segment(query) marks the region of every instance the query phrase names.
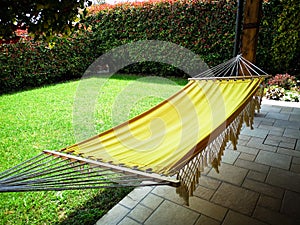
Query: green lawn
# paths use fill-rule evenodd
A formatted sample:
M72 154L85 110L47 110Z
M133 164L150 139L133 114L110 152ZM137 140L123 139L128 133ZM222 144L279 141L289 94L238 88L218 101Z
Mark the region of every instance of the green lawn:
M104 85L99 88L99 94L96 98L94 114L94 126L97 132L101 132L146 110L177 91L185 84L187 80L177 79L167 79L148 77L141 77L133 75L115 75L107 81L102 78L91 78L81 81L74 81L8 95L0 96L0 172L37 154L44 149L55 150L68 146L76 142L73 126L73 109L75 96L78 95L77 86L83 84L87 87L100 83ZM88 190L72 191L13 193L0 193L0 224L73 224L93 224L129 192L131 188L125 189L118 189Z

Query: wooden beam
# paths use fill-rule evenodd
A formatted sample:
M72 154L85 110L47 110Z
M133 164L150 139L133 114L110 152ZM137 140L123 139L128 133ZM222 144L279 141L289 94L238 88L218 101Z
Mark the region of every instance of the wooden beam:
M256 54L258 38L259 26L261 17L262 9L262 0L246 0L244 11L244 19L242 35L241 52L243 57L253 63L255 63L256 59Z

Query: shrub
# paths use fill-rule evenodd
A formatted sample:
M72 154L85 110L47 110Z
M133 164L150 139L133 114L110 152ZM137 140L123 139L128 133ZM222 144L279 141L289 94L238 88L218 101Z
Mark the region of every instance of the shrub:
M290 101L294 101L298 102L300 97L300 91L298 86L297 85L297 81L295 77L288 74L278 74L268 80L268 86L266 92L266 97L267 99L278 100Z

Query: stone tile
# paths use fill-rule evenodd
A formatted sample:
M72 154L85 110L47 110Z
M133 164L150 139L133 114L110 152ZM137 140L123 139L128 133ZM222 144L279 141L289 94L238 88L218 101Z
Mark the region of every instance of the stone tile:
M248 141L252 138L251 137L246 135L240 134L239 136L239 140Z
M151 193L147 195L141 202L142 205L148 207L148 208L153 210L155 209L162 203L163 199L163 198L160 197Z
M256 155L258 153L259 149L254 148L241 145L237 145L237 151L240 152L246 153L249 154ZM252 140L251 138L250 140Z
M139 225L141 224L136 221L128 217L126 217L119 223L117 224L120 225Z
M286 128L288 129L285 129L283 136L291 138L299 139L300 137L300 130L298 129L292 129Z
M258 206L261 206L269 209L275 211L279 212L281 204L281 199L275 198L268 196L265 195L261 195L258 202Z
M300 164L300 157L293 157L292 163L295 164Z
M254 217L260 220L270 224L273 225L299 225L300 220L298 220L298 221L290 217L268 209L263 207L257 206L254 212Z
M181 205L185 204L184 200L176 193L176 189L172 187L168 186L156 186L152 192L152 193L165 199L167 199ZM201 180L202 176L200 179Z
M265 181L267 175L268 174L259 172L251 170L250 170L247 175L247 178L258 181L263 182Z
M261 128L256 128L252 130L250 129L243 129L241 132L241 134L251 136L253 137L264 138L267 136L268 132L268 130L260 129Z
M269 118L279 120L289 120L289 118L290 114L278 112L269 112L266 116L266 118Z
M290 168L290 164L292 159L292 157L287 155L276 153L265 151L261 150L258 154L255 160L255 162L262 164L268 165L274 167L276 167L288 170Z
M300 193L293 192L291 191L287 191L283 199L282 210L282 212L288 215L298 219L300 222Z
M147 187L136 188L131 192L124 198L118 203L126 207L131 209L135 207L153 188L154 187L151 187L145 186Z
M198 185L198 186L194 192L193 195L196 196L197 196L203 199L209 200L211 198L215 191L213 190L200 185Z
M300 121L299 114L293 115L294 114L290 115L290 116L289 120L292 121Z
M220 225L220 222L204 215L201 215L197 222L196 221L195 225Z
M146 225L156 225L160 224L167 225L181 225L183 224L188 225L192 225L195 223L199 216L199 214L187 208L173 203L169 201L164 201L144 223Z
M296 145L295 150L300 151L300 139L298 139Z
M277 151L278 153L287 155L291 156L300 157L300 151L293 150L291 149L283 148L279 147Z
M230 210L226 216L224 222L223 221L222 225L267 225L267 224L250 217L244 215Z
M274 197L275 198L279 198L279 199L283 197L284 191L283 189L276 187L260 182L249 179L245 179L244 183L243 183L242 187L253 190L254 191L270 196Z
M97 221L96 225L114 225L119 223L130 211L129 209L119 204L117 204L106 214L99 220Z
M201 176L199 180L199 184L202 186L206 187L210 189L216 190L219 186L221 183L222 182L215 179L205 176Z
M259 194L255 192L229 184L223 182L214 195L212 199L212 202L216 203L234 210L240 212L244 214L251 215L253 211L257 201Z
M293 191L300 193L300 174L295 173L288 171L276 168L271 168L270 172L266 180L267 183L273 185L287 189Z
M269 134L278 135L282 136L283 132L284 134L285 128L279 127L275 127L271 125L261 124L260 124L259 128L264 129L269 131Z
M298 164L292 164L290 170L291 171L295 173L298 173L299 175L300 171L300 165Z
M263 173L267 173L269 170L269 166L260 164L255 162L239 159L237 159L235 163L236 166L252 170L257 171Z
M264 105L264 103L261 107L261 110L267 112L280 112L282 108L277 106L269 105Z
M285 136L281 136L269 134L266 138L264 142L264 144L269 145L271 145L283 147L294 149L296 143L296 139L294 138L289 137Z
M278 147L274 146L263 144L264 140L265 139L259 138L252 138L247 144L247 145L249 148L253 148L257 150L260 149L262 149L268 151L276 152L277 148Z
M274 124L275 127L281 127L285 128L298 129L300 128L300 122L294 121L278 120L276 120Z
M131 210L132 211L128 214L128 218L129 217L141 223L142 223L150 216L153 211L153 210L150 209L140 204L138 204L135 208Z
M234 150L226 149L224 152L224 154L222 158L222 162L230 164L233 164L238 157L240 153L239 152Z
M218 174L215 170L211 170L208 176L211 177L215 178L219 180L226 181L233 184L240 185L241 185L244 179L248 172L248 170L246 169L234 166L233 166L229 164L222 163L220 167L219 168L219 172Z
M293 111L293 107L283 107L280 112L283 113L291 113Z
M189 208L194 210L200 213L210 217L217 220L222 221L225 216L227 209L219 205L213 203L194 196L190 198L190 201Z
M253 160L257 157L256 156L251 154L246 153L242 153L239 155L239 159L240 159L251 161L255 161Z

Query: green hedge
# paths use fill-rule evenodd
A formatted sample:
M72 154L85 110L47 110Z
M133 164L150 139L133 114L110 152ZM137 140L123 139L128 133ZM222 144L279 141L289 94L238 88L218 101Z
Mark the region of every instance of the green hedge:
M50 84L77 78L80 78L88 65L92 63L96 57L93 51L93 47L86 35L79 35L81 36L76 35L72 38L56 38L54 47L50 49L48 44L41 42L26 41L13 44L6 44L0 45L0 94L40 86L46 84Z
M56 38L54 47L50 49L43 43L26 42L7 45L0 45L0 93L5 93L22 89L81 77L86 68L99 56L119 46L141 40L159 40L176 44L192 51L201 57L209 66L213 66L231 58L233 50L235 29L236 8L237 4L236 0L223 0L213 3L206 3L199 0L190 0L176 1L170 0L162 2L151 2L127 4L121 4L101 10L88 18L75 35L69 38ZM291 29L279 19L290 16L286 12L287 2L279 0L272 0L263 4L263 17L261 25L257 55L257 64L266 71L272 74L290 72L294 75L299 69L299 39L288 48L290 52L275 52L285 44L281 34L286 35L285 30L279 27L285 26L287 30ZM166 76L186 76L183 71L164 63L151 62L145 61L123 68L121 72L134 73L142 73ZM163 61L171 56L162 49L157 52ZM130 53L129 58L141 61L141 54ZM292 16L296 15L297 8L295 4ZM184 56L178 57L177 61L184 60ZM294 0L288 0L289 4L297 2ZM273 40L280 40L280 45ZM289 24L294 24L291 20ZM192 62L183 62L187 64Z
M95 38L101 42L106 42L106 44L98 47L100 51L106 51L118 46L134 41L143 40L157 40L170 42L179 45L192 51L197 54L210 66L216 65L232 57L234 41L235 18L236 12L236 0L230 0L228 1L222 0L216 3L205 3L201 1L179 1L171 2L145 3L141 5L129 5L123 4L107 10L102 10L97 14L89 18L86 24L90 26L93 31ZM150 63L146 62L133 65L126 68L125 71L133 73L139 72L169 75L182 75L182 72L170 66L157 63Z

